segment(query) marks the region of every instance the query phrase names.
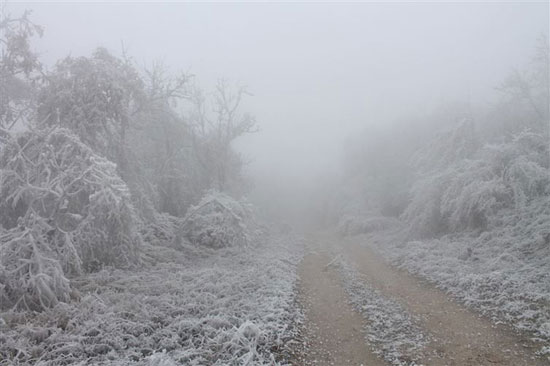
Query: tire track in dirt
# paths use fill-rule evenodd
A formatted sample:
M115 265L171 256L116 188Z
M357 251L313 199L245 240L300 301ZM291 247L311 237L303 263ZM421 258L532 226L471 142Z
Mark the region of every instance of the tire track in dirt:
M364 321L361 315L355 312L350 304L338 274L333 267L327 266L331 257L325 252L313 251L305 255L299 269L300 280L299 287L299 300L305 313L305 327L303 331L304 340L306 344L304 349L298 351L294 365L343 366L347 365L380 366L387 365L371 352L365 341L363 330Z
M425 350L424 365L445 366L492 366L496 365L509 366L535 366L550 365L550 362L535 354L537 346L525 337L514 332L509 327L494 324L462 305L455 302L441 290L403 271L386 264L383 258L367 247L352 239L343 239L331 235L326 239L342 251L344 258L355 266L364 281L381 292L381 294L397 301L412 314L419 318L422 326L432 337L432 341Z

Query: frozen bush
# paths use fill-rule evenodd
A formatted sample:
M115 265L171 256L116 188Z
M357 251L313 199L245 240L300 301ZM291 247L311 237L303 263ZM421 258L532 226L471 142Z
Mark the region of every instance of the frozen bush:
M548 149L541 134L522 132L506 143L485 146L473 159L464 159L453 164L444 170L425 174L416 182L411 190L411 202L401 217L410 225L412 233L418 236L430 236L468 229L484 230L499 210L507 208L519 209L538 197L548 196L550 181Z
M535 133L528 131L524 131L513 137L510 143L492 147L492 153L493 165L501 164L504 167L502 175L505 182L510 188L513 194L514 200L514 204L516 208L524 207L533 198L550 194L550 155L548 141L548 137L543 133Z
M448 229L455 231L466 229L485 229L491 216L511 202L510 191L501 178L485 160L466 160L447 173L446 184L442 194L440 208L441 213Z
M411 201L401 216L403 220L407 222L410 228L411 233L415 236L427 236L442 232L446 230L445 224L441 215L441 197L443 193L447 177L443 174L436 174L426 176L418 180L413 186L411 190Z
M178 218L165 213L155 213L152 220L141 227L141 234L144 241L154 245L161 245L172 244L176 238L176 234L178 226L181 222L181 218Z
M45 294L39 281L54 281L54 288L61 288L63 274L79 274L85 271L93 271L104 265L127 266L137 261L137 250L140 240L136 228L136 220L127 187L117 174L115 165L95 153L67 130L55 128L47 130L31 130L12 138L0 153L0 224L4 231L0 245L2 251L1 262L3 297L15 298L5 288L6 284L25 280L24 286L33 288L25 293ZM39 295L37 301L47 305ZM25 275L22 279L12 278ZM17 269L7 270L12 266Z
M246 222L249 212L249 208L225 194L215 191L211 191L195 206L191 207L185 217L181 226L179 238L184 237L194 244L214 248L220 248L248 244L249 238Z
M428 144L416 153L413 159L413 163L418 171L425 172L432 172L437 170L441 171L453 163L472 157L479 148L480 144L477 135L474 123L471 119L464 119L454 127L440 134Z
M30 227L16 227L0 233L0 308L14 307L38 310L56 305L60 301L68 301L71 292L69 281L65 276L59 262L48 241L48 227L44 225L44 221L38 220Z

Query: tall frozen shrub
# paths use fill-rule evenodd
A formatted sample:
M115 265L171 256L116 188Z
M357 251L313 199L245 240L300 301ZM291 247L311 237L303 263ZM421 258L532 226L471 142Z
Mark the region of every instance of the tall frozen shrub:
M42 294L52 297L47 291L37 290L43 287L40 283L47 282L56 289L59 301L67 297L60 289L67 289L62 276L96 270L104 265L129 266L137 261L140 238L137 232L137 222L127 186L117 174L115 164L97 155L66 129L53 128L46 130L30 130L11 139L0 152L0 222L2 233L0 244L0 265L2 297L13 299L35 291L41 305L54 304L50 300L41 302ZM24 286L13 286L23 280ZM36 290L24 291L25 286Z

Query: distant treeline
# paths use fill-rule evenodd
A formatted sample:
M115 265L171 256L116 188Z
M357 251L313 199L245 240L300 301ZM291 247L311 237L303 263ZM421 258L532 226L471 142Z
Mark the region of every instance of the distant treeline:
M473 101L443 106L424 118L415 117L391 127L366 130L348 146L344 160L345 170L341 187L329 198L332 220L339 220L346 216L365 217L389 216L399 218L409 226L411 234L416 237L432 237L465 230L485 230L498 211L509 209L519 209L550 196L549 75L549 46L547 37L541 35L531 61L525 69L513 71L501 84L496 86L497 100L493 105L480 107Z

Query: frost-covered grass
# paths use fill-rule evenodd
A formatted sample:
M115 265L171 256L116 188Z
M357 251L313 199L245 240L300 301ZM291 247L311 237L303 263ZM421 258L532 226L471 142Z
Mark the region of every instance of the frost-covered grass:
M164 246L145 244L144 269L128 270L109 268L74 279L73 284L80 292L81 300L57 305L40 313L20 312L6 312L1 314L0 328L0 365L125 365L129 364L167 366L179 364L190 365L284 365L285 344L294 337L296 331L292 326L301 316L293 305L296 276L296 265L301 257L301 243L289 236L265 236L260 244L215 250L183 244L177 250Z
M486 232L478 233L471 232L444 236L437 239L417 241L407 241L402 233L377 233L364 241L375 243L378 250L397 266L427 279L472 308L492 318L494 322L507 322L522 331L527 331L533 335L534 340L542 341L543 346L541 353L550 355L550 347L544 345L550 343L550 199L546 198L534 202L518 211L508 210L500 212Z
M341 258L336 264L343 279L344 287L350 298L352 305L366 320L366 339L372 347L373 352L381 357L393 366L417 365L422 350L428 342L428 338L423 332L416 319L399 304L393 300L383 296L380 292L368 285L367 281L362 280L357 270Z

